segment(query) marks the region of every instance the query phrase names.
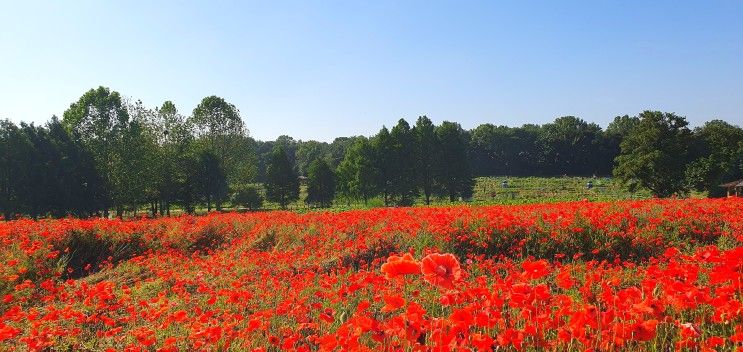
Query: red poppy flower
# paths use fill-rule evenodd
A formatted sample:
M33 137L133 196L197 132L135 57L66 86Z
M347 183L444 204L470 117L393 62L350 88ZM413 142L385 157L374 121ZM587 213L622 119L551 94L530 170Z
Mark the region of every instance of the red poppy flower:
M385 304L380 311L384 312L388 312L393 311L401 307L405 304L405 299L398 295L384 295L383 299L384 299Z
M462 273L458 259L453 254L443 254L433 253L422 259L422 272L426 281L434 285L450 289L454 288L454 284L462 279Z
M533 261L527 260L522 265L522 269L525 271L521 274L526 278L529 279L537 279L547 275L549 272L549 263L545 260L541 260Z
M633 328L632 335L634 340L641 341L649 341L656 337L656 329L658 322L657 320L647 320L635 324Z
M401 275L418 274L421 272L420 264L411 255L406 253L405 255L401 256L393 255L388 258L386 263L382 265L381 270L386 276L388 280Z

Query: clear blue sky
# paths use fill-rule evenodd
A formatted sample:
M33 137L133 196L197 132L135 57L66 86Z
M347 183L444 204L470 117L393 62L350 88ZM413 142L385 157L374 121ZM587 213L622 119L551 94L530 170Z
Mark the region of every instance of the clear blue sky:
M635 114L645 109L673 111L687 117L693 126L716 117L743 126L743 1L470 1L258 1L254 2L186 1L8 1L0 4L0 118L43 123L53 114L59 115L85 91L101 84L152 107L171 99L182 112L189 113L205 95L220 95L239 108L252 136L266 140L285 133L299 139L331 140L337 136L374 134L383 124L389 126L402 116L411 121L425 113L436 122L453 119L468 129L486 122L509 125L548 122L559 116L574 115L604 126L617 114Z

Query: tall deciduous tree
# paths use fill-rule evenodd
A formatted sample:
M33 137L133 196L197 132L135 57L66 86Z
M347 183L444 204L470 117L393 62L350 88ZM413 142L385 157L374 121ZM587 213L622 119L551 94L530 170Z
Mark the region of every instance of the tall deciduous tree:
M393 127L390 133L392 167L392 195L395 201L399 205L411 205L417 193L416 170L416 146L415 137L408 123L404 119L400 119L397 125Z
M543 127L529 123L519 127L496 126L491 124L483 124L471 131L469 148L472 161L472 174L479 176L498 176L503 175L526 176L542 175L547 174L552 176L552 171L548 169L545 162L549 157L545 156L545 151L540 141L543 137Z
M89 216L103 208L106 202L106 193L104 180L96 167L94 158L81 142L79 137L69 133L54 115L47 126L49 140L57 152L56 156L57 160L48 163L56 166L55 170L45 175L56 180L59 200L58 208L51 213L55 216L64 216L68 214L82 217Z
M274 141L256 141L254 147L257 159L256 164L257 164L256 177L258 182L266 182L266 172L267 168L270 163L274 151L277 147L281 147L285 150L291 165L296 165L296 151L298 142L291 137L286 135L281 135Z
M129 115L119 93L104 87L88 90L77 102L72 104L64 113L62 122L72 132L79 136L92 154L109 190L109 196L121 194L116 181L122 170L117 168L116 160L120 159L121 143L124 133L129 126ZM112 199L112 201L120 206L124 199Z
M189 157L194 140L192 128L188 120L179 113L175 105L170 101L166 101L152 115L153 119L150 123L150 132L154 134L158 149L158 163L155 167L159 174L157 178L156 191L159 202L159 210L161 215L170 213L171 203L180 202L184 199L192 199L192 195L185 194L191 189L186 183L190 170L186 169L187 163L185 159Z
M329 159L329 146L327 143L310 140L310 141L299 141L295 157L296 160L297 170L300 175L308 176L310 165L318 158Z
M382 195L385 206L390 205L393 185L394 181L394 171L393 142L388 129L384 125L379 133L373 138L372 143L374 154L376 173L376 186Z
M339 187L340 193L350 200L351 198L360 199L367 205L368 200L377 194L377 176L379 169L376 167L375 152L371 142L365 137L361 137L356 139L345 154L345 156L338 167Z
M123 103L119 93L102 86L96 89L92 89L85 93L77 102L73 103L64 113L62 123L69 128L77 132L83 140L92 147L93 152L97 155L104 155L108 148L128 125L129 119L129 114Z
M497 126L490 124L483 124L474 129L471 133L471 137L470 144L472 148L473 174L484 176L493 175L510 175L519 174L516 166L521 150L519 141L516 135L516 129L505 126Z
M644 111L639 116L640 121L621 143L621 154L616 158L617 165L614 171L615 175L633 190L640 186L649 189L656 196L665 197L677 194L685 194L687 190L684 172L688 161L688 149L691 133L687 127L688 123L685 118L672 113L665 113L658 111Z
M338 167L338 166L344 158L346 153L353 144L357 139L362 138L359 136L352 137L336 137L333 141L328 147L329 162L331 167Z
M282 209L286 209L290 203L299 199L299 181L293 165L290 162L283 147L279 146L273 151L270 162L267 168L266 175L266 198L271 201L278 203Z
M435 182L441 166L438 158L440 143L435 132L435 127L431 120L426 116L420 116L417 121L413 131L415 138L415 144L416 168L419 187L423 193L425 204L430 204L431 197L434 192Z
M104 187L92 158L85 148L77 139L72 137L55 116L45 127L23 124L18 127L7 121L0 121L0 214L10 219L16 214L26 214L34 217L51 215L57 217L69 215L88 216L102 208Z
M126 205L136 213L141 205L148 203L152 205L157 199L157 193L163 166L160 147L157 142L156 130L151 123L154 119L155 112L145 107L140 100L126 105L130 120L126 128L122 131L120 143L117 144L116 158L111 161L116 171L115 177L114 198L118 216L120 216Z
M443 166L439 178L442 193L449 197L449 201L455 201L459 196L465 199L472 196L474 181L471 175L470 170L468 154L468 142L465 132L458 123L444 121L441 125L436 128L436 133L441 145L441 162Z
M330 207L332 204L336 189L336 177L328 162L323 159L316 159L309 165L307 180L307 192L306 203L324 208Z
M611 170L615 165L615 159L621 152L621 143L624 139L639 123L639 118L635 116L624 115L622 116L616 116L613 121L609 124L604 132L604 149L606 152L606 159L605 163L609 165Z
M191 121L195 129L197 136L205 138L209 147L216 153L218 157L223 158L228 151L229 146L225 137L245 134L245 126L240 116L240 112L234 105L227 102L221 97L213 96L209 96L202 99L199 105L194 109L191 117Z
M199 148L210 152L216 157L227 179L228 184L235 189L242 187L246 184L253 181L256 175L256 159L253 147L253 141L247 135L247 131L237 108L220 97L214 96L208 96L203 99L193 111L190 121L197 137L197 144ZM220 210L223 198L216 198L215 203Z
M34 154L33 145L22 129L7 120L2 120L0 124L0 207L6 219L11 219L17 214L30 214L32 208L30 195L33 189L32 178L32 158Z
M537 175L544 174L545 170L544 165L540 164L542 152L539 147L539 139L542 132L542 126L531 124L526 124L514 130L515 140L518 146L516 149L518 150L517 156L514 161L514 170L513 174L518 175Z
M689 185L698 191L708 192L709 196L725 196L724 190L717 185L725 182L743 177L738 161L741 155L740 145L743 141L743 130L739 127L720 120L713 120L694 130L691 143L690 158L691 162L686 169L686 175Z
M557 119L553 122L543 126L540 140L544 155L544 166L550 174L569 174L588 175L597 173L601 167L596 162L599 158L602 146L601 139L601 128L597 125L572 116L565 116Z
M197 184L196 190L207 204L207 211L211 211L211 206L213 202L216 206L217 210L221 210L220 203L226 199L228 192L228 185L226 176L219 159L215 154L208 150L201 150L198 155Z

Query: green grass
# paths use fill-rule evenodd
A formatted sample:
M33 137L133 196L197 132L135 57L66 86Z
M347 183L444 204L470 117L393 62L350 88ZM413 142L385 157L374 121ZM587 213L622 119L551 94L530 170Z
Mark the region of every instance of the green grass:
M542 202L573 201L586 199L594 201L602 201L649 198L652 194L645 190L634 192L627 191L617 180L609 178L573 177L482 177L476 179L473 201L480 204L504 204ZM502 184L503 180L508 180L508 187L504 188ZM590 190L587 185L590 180L594 184Z

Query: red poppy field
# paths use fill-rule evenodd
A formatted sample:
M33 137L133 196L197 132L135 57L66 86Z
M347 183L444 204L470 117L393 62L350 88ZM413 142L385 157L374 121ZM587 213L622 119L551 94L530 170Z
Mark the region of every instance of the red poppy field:
M300 214L288 212L236 213L135 220L21 220L0 222L0 350L118 350L141 351L246 350L288 350L311 351L356 350L524 351L535 350L608 351L619 350L660 351L673 350L726 351L743 350L743 199L653 200L604 203L580 202L510 206L381 209Z

